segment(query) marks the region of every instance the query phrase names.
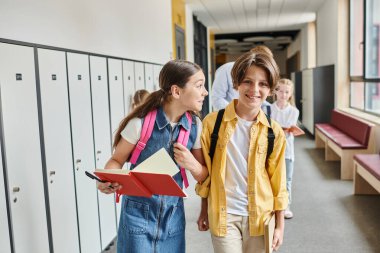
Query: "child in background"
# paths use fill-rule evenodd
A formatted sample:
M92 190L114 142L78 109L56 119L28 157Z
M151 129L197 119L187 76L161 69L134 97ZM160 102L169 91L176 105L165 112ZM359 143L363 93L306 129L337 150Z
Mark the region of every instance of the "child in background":
M132 108L133 111L135 108L143 103L149 95L150 94L149 91L148 91L144 89L141 89L136 91L133 97Z
M273 239L272 248L278 250L283 241L284 227L284 211L288 204L288 197L286 189L285 150L286 144L285 136L279 124L272 120L270 124L261 107L275 85L279 77L278 66L270 54L263 52L254 52L250 51L237 59L232 69L233 88L239 92L239 97L228 104L225 110L218 134L218 138L214 156L212 162L209 155L211 138L218 112L209 113L203 121L202 142L202 148L209 175L205 181L197 184L196 193L203 198L201 210L198 220L198 227L201 232L210 229L214 252L221 253L265 253L264 230L264 222L274 210L276 222ZM271 127L275 136L273 150L267 159L268 143L268 130Z
M287 79L280 79L275 89L274 94L274 98L275 102L271 105L272 118L278 122L284 130L285 132L287 144L286 145L285 159L286 163L286 185L289 196L289 205L284 214L285 218L289 219L293 217L293 213L290 208L292 197L291 191L294 166L294 137L292 133L287 130L289 127L297 125L299 114L299 110L295 106L294 100L293 93L294 86L291 80Z
M190 171L195 180L202 181L207 177L208 171L204 164L200 140L202 124L199 118L195 116L193 112L199 112L202 108L204 99L208 94L204 86L205 80L204 73L198 65L187 61L173 60L164 65L159 76L160 90L151 93L145 101L128 115L121 123L115 135L113 155L107 163L104 169L120 169L129 157L140 137L144 117L151 111L157 108L157 114L152 134L146 144L145 148L141 153L135 165L131 165L131 170L160 149L164 147L179 167L185 168ZM183 198L172 196L154 195L150 198L123 195L122 199L120 223L117 238L117 253L174 252L185 253L185 219ZM122 187L116 183L98 183L97 187L102 193L111 194ZM186 147L176 142L181 128L191 131ZM182 189L183 180L179 169L177 174L172 177ZM186 116L186 112L191 113L193 118L191 126Z

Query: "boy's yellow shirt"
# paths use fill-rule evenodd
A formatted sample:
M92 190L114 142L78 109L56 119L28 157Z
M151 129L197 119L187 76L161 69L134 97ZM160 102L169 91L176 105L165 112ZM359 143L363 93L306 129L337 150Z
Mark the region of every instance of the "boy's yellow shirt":
M248 181L247 186L249 222L250 236L258 236L264 234L264 221L273 210L285 210L288 204L288 194L286 188L286 178L285 155L286 141L284 133L282 129L278 123L272 120L272 126L275 137L273 152L268 159L267 168L266 165L266 158L268 143L267 138L269 123L263 111L261 109L256 121L253 125L250 132L250 141L248 159ZM237 100L233 100L226 108L219 132L214 157L214 163L212 164L208 153L211 141L210 137L216 121L217 112L210 113L203 121L203 129L201 137L202 148L209 175L203 182L196 185L196 193L203 198L208 198L208 216L211 233L217 236L225 236L227 232L226 221L227 213L226 206L225 175L226 163L227 145L235 129L237 122L237 116L235 112L235 104Z

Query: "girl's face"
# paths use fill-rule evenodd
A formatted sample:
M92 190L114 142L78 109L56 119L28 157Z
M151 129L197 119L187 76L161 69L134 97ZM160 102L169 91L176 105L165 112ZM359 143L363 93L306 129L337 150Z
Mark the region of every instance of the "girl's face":
M200 70L192 76L189 79L185 86L182 90L180 100L182 104L186 107L186 110L193 111L201 111L204 99L208 94L207 90L205 88L205 77L203 73L204 72Z
M246 74L244 78L238 87L239 96L238 103L247 109L252 110L256 110L258 112L262 104L266 99L270 92L270 88L268 80L268 76L264 69L258 66L252 65L247 69Z
M277 87L275 92L276 96L278 102L285 104L288 102L292 95L292 87L288 85L284 84L279 84Z

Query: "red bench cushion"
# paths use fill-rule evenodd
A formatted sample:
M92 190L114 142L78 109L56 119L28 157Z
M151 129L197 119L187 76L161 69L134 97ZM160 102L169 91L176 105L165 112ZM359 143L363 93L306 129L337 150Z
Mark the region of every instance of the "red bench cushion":
M366 147L359 142L349 136L333 126L332 125L323 123L324 124L316 124L316 128L318 129L341 148L344 149L365 149Z
M380 154L358 154L354 156L354 158L355 160L368 171L375 177L379 180L380 180Z
M371 129L371 126L350 116L337 111L338 110L333 110L331 116L331 125L338 129L361 144L362 146L367 147L368 145L369 137Z

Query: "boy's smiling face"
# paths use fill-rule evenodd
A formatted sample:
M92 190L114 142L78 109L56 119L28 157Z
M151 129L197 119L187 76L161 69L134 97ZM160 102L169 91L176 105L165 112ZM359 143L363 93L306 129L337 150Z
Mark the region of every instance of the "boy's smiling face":
M247 110L254 110L258 113L260 108L262 104L270 93L270 89L267 72L263 68L253 65L247 69L246 74L244 78L238 87L239 97L238 103Z

